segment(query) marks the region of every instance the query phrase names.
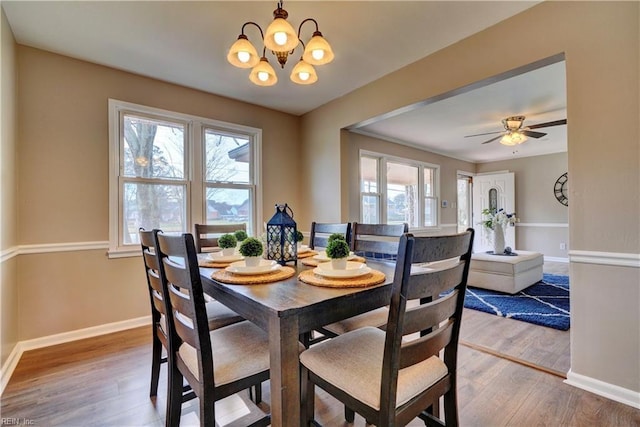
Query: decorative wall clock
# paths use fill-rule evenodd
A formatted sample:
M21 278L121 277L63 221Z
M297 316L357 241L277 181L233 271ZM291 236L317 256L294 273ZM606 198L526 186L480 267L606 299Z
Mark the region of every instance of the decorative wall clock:
M554 194L557 200L563 205L568 206L568 173L564 173L564 174L560 176L557 180L554 185Z

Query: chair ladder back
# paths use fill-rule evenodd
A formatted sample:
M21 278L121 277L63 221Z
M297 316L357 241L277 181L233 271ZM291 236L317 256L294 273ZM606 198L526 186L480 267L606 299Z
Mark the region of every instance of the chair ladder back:
M413 254L412 263L427 263L448 260L453 258L464 257L468 251L468 243L471 236L465 233L454 235L430 236L426 239L420 238L415 243Z
M203 248L210 247L218 247L218 240L221 235L227 233L233 233L236 231L241 230L246 231L246 223L234 223L232 224L194 224L195 234L194 232L195 240L195 246L198 253L202 252Z
M339 233L345 236L345 239L350 246L351 242L351 223L322 223L312 222L309 243L309 248L314 249L317 247L326 247L328 243L328 239L331 234Z
M369 252L396 256L398 252L399 240L393 238L398 238L408 231L408 224L366 224L354 222L352 226L352 243L351 247L354 252L364 253Z
M386 333L380 394L380 412L382 420L391 419L396 416L396 390L399 370L414 365L439 354L444 349L444 362L447 366L449 374L436 383L437 387L443 387L445 382L450 383L455 378L458 337L473 242L474 230L469 228L466 232L449 236L415 237L407 232L400 238ZM403 336L419 332L423 335L414 340L403 342ZM420 300L420 306L407 308L407 300ZM423 395L404 406L423 403ZM417 269L411 275L413 263L420 264L424 271ZM424 263L444 262L426 267ZM354 242L357 237L355 234L357 229L354 224Z
M400 353L399 364L399 369L403 369L421 362L437 354L451 343L454 326L458 321L451 319L444 324L426 335L414 340L402 344Z
M173 236L158 234L158 249L164 268L163 275L168 285L175 333L170 338L175 341L172 346L178 365L184 365L179 352L181 344L185 342L196 349L198 356L198 378L213 378L213 363L211 355L211 344L204 297L193 236L187 233L178 236ZM183 263L178 263L173 259L183 259Z
M408 300L417 299L422 299L432 297L436 297L446 291L454 288L462 282L464 274L465 262L458 262L454 265L452 264L444 268L432 271L427 271L423 274L420 274L420 268L416 267L416 273L409 278L409 284L406 296Z
M139 231L139 235L142 251L145 270L150 296L153 322L159 322L162 315L166 315L166 306L164 300L165 290L163 289L159 274L159 266L158 259L155 252L155 246L156 248L154 233L157 233L157 230L144 230L142 227Z
M439 326L444 321L455 315L458 291L456 290L436 301L434 301L407 309L405 313L405 317L403 327L403 336L418 332L430 330Z
M169 285L169 295L172 308L173 322L176 332L181 342L186 342L193 347L200 348L197 332L194 326L195 322L195 313L191 307L193 305L191 301L190 295L171 285Z

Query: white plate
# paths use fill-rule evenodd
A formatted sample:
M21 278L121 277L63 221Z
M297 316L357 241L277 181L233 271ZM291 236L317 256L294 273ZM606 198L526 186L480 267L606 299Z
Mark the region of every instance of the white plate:
M297 253L305 253L311 251L311 249L306 245L301 245L301 246L297 251Z
M321 251L323 252L319 252L319 254L312 257L312 259L315 259L321 261L329 261L332 259L327 256L326 251ZM350 251L347 260L350 260L356 258L356 256L354 252Z
M276 262L277 261L271 260L261 259L259 266L246 266L245 261L239 261L231 263L225 270L235 274L242 275L257 275L269 273L277 270L281 268L281 265Z
M207 257L211 260L215 262L231 262L243 260L245 258L239 253L235 253L232 255L227 255L229 256L222 255L222 252L216 252L214 253L209 253Z
M325 277L334 278L352 278L361 276L371 272L371 268L360 262L352 262L348 261L347 264L346 269L333 269L331 263L324 263L317 265L319 266L313 269L314 273Z

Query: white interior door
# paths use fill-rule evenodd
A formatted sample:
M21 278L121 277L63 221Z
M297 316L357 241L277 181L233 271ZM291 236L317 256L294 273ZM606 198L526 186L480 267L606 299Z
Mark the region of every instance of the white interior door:
M485 252L493 249L491 235L487 232L483 226L478 224L483 219L482 210L493 208L497 210L504 209L507 213L511 213L515 212L515 197L514 172L506 172L504 173L476 175L473 179L473 225L476 231L474 242L474 252ZM514 250L516 249L515 232L515 227L507 227L505 235L505 244Z

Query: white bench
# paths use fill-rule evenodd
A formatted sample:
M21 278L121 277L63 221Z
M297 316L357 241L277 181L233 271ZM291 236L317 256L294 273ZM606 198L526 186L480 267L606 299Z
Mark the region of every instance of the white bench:
M543 276L543 255L537 252L533 252L516 250L517 256L509 256L495 255L484 253L473 253L471 261L468 280L468 286L482 288L512 294L514 294L531 285L541 280Z

